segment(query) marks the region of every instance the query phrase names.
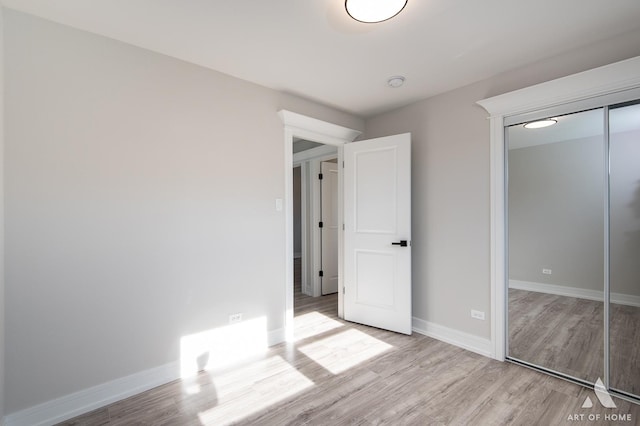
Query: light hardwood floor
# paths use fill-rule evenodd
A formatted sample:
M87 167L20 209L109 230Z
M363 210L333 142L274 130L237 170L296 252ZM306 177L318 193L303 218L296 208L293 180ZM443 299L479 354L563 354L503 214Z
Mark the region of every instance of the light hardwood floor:
M522 290L509 289L509 356L592 382L604 377L604 316L603 302ZM640 308L631 306L612 304L610 325L611 387L640 396Z
M501 363L421 335L406 336L343 321L337 318L337 295L312 298L302 295L298 284L295 299L296 342L272 347L265 355L227 370L201 373L192 381L179 380L116 403L61 424L68 425L212 425L232 424L253 425L499 425L507 424L522 425L595 424L586 420L589 414L604 416L608 411L600 406L591 390L509 363ZM640 421L640 407L616 398L617 413L632 414L634 422ZM595 401L592 409L580 408L587 395ZM584 414L584 422L567 420L572 414Z

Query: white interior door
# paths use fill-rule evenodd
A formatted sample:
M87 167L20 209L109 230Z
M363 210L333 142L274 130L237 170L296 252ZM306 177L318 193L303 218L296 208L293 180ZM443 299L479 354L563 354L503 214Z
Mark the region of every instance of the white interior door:
M338 292L338 231L339 227L338 206L338 168L336 162L321 162L321 173L323 177L321 181L321 218L323 225L321 229L321 259L323 275L321 279L321 291L322 295L332 294Z
M344 149L344 218L345 222L344 241L345 254L344 265L344 316L346 320L411 335L411 182L410 133L345 144Z

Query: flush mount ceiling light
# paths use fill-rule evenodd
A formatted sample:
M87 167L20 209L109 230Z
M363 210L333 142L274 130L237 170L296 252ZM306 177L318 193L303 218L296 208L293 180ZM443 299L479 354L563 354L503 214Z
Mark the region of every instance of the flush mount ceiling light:
M389 86L393 88L397 88L403 85L405 81L405 77L401 76L391 76L387 81L388 86Z
M557 120L553 119L543 119L545 120L540 120L524 124L524 127L528 129L534 129L547 127L553 125L557 123Z
M404 8L408 0L345 0L345 8L348 14L355 20L366 23L375 23L387 20L399 14Z

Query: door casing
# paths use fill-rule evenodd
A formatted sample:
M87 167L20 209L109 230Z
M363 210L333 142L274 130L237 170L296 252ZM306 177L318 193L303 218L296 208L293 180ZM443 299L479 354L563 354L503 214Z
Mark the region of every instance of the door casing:
M286 341L293 341L294 334L293 273L293 155L293 141L294 137L338 147L338 165L343 164L343 145L354 141L362 132L285 110L280 110L278 113L284 125L284 176L285 236L285 253L284 290L285 298L284 337ZM339 191L338 195L339 205L339 222L343 224L342 167L338 167L338 173ZM338 237L339 251L339 270L338 287L342 287L343 256L342 249L343 233L340 228ZM343 318L343 305L342 292L338 291L338 316Z

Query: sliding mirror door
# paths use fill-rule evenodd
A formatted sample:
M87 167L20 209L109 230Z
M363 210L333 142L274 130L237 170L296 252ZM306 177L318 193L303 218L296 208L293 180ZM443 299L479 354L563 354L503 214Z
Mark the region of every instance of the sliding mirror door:
M640 104L612 106L609 113L610 147L610 298L610 388L640 397Z
M601 108L555 117L547 121L548 127L540 127L535 123L513 125L505 129L507 169L508 325L508 358L591 383L604 376L604 356L605 220L605 110Z

